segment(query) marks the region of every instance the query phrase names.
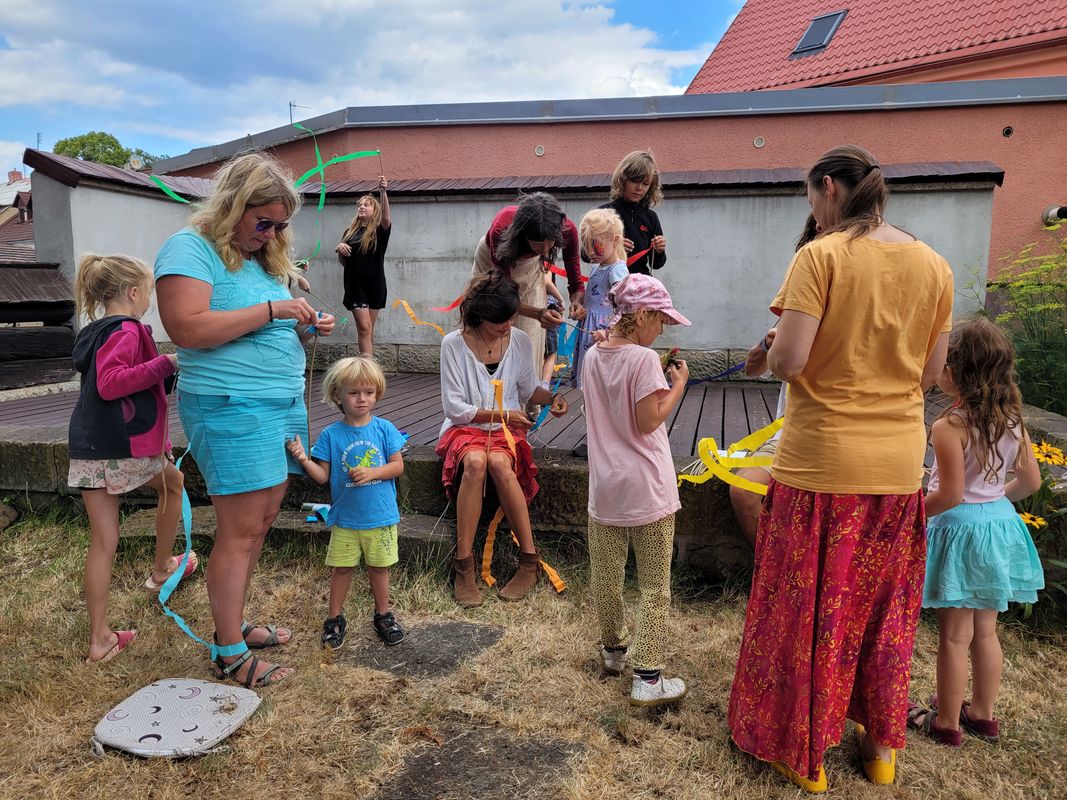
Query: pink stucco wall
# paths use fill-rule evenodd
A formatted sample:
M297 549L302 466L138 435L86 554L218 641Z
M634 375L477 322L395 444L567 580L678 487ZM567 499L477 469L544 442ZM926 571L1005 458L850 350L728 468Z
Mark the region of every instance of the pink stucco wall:
M389 127L341 130L319 136L323 158L361 149L380 148L389 178L433 178L610 173L620 156L633 149L652 148L662 171L809 166L826 149L845 142L866 146L884 163L960 161L992 161L1005 170L1004 186L996 190L990 252L991 272L996 270L998 260L1041 236L1040 213L1048 204L1067 204L1067 159L1062 157L1059 140L1067 126L1067 102L929 109L596 122ZM316 163L309 140L282 145L275 151L299 175ZM378 161L370 159L332 166L328 179L370 178L377 174ZM175 174L210 176L216 165L202 165ZM758 135L767 143L760 149L752 144ZM540 144L546 150L540 158L533 151ZM1008 138L1001 133L1009 125L1014 133Z

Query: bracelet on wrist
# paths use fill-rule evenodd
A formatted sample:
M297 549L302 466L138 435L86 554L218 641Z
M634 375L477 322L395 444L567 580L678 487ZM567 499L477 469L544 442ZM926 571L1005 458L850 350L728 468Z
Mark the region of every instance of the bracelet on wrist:
M268 299L266 302L268 307L269 322L273 322L274 320L273 308L272 301Z

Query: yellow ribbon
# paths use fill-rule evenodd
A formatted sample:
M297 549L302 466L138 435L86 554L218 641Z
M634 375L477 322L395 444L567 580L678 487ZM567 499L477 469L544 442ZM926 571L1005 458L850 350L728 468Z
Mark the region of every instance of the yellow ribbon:
M501 416L501 427L508 445L513 455L517 458L516 442L511 432L506 424L504 424L505 412L503 402L503 386L502 381L495 379L491 379L490 383L493 386L496 406Z
M408 303L402 299L398 299L392 304L392 308L396 308L401 305L416 325L426 325L432 327L444 338L445 332L443 328L437 324L419 319Z
M717 477L727 483L761 495L767 495L766 486L736 475L731 470L743 467L769 467L773 462L773 456L734 456L736 452L744 450L751 453L775 435L782 428L783 418L779 418L767 426L752 433L729 447L725 456L720 455L714 438L701 439L698 445L698 456L707 469L705 473L698 475L682 474L678 476L680 486L683 481L699 484L706 482L713 476Z

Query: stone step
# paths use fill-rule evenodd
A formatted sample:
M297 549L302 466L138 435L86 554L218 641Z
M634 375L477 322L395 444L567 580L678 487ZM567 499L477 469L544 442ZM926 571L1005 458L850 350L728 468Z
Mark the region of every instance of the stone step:
M399 527L399 553L401 561L423 563L441 561L448 557L454 548L455 530L454 520L419 514L403 514ZM329 528L320 521L315 523L306 522L306 514L290 508L282 508L269 535L285 537L304 536L318 537L325 545L329 536ZM121 537L155 536L155 514L153 509L143 509L127 516L121 525ZM217 525L215 510L211 505L193 507L191 530L194 536L214 538ZM183 535L179 530L179 543Z

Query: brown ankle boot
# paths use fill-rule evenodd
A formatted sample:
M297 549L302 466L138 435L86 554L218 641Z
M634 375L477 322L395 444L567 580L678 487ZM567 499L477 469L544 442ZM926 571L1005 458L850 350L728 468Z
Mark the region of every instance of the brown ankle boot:
M473 554L463 559L456 558L453 562L454 576L454 599L459 606L465 608L472 608L481 606L483 601L480 590L476 584L475 564Z
M520 552L518 570L508 583L500 591L499 596L506 601L518 601L523 599L533 590L537 583L540 570L540 557L538 552L530 553Z

